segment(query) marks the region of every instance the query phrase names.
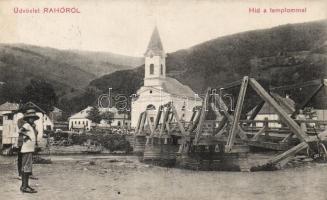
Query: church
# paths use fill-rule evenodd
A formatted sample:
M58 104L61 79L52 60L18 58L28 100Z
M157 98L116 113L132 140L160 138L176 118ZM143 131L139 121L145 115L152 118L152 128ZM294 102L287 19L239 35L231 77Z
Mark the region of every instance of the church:
M155 27L146 51L144 55L145 57L145 64L144 85L137 92L135 97L132 101L131 124L132 127L136 127L140 114L146 110L150 116L150 120L154 121L157 112L159 107L167 103L172 102L177 110L179 117L185 121L189 121L192 115L194 107L202 105L202 99L189 87L181 83L176 79L166 76L166 57L157 27Z

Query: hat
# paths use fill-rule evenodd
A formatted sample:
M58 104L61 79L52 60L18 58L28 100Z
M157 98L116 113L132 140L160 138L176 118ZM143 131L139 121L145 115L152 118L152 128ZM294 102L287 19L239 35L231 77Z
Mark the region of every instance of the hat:
M34 118L36 120L40 119L38 118L40 117L36 115L36 111L33 109L29 109L24 113L24 117L23 118L25 119L30 118Z

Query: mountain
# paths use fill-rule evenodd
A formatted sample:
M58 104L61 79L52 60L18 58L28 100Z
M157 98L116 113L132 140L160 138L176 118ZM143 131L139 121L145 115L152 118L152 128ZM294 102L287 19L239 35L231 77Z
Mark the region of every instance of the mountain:
M277 85L294 83L301 81L310 80L326 76L327 59L324 44L327 39L327 20L323 20L305 23L282 25L268 29L249 31L217 38L197 45L190 48L167 54L166 64L167 68L168 76L175 78L184 84L189 85L196 93L203 93L207 87L222 87L227 84L240 79L246 75L256 78L260 81L277 86ZM136 92L139 86L143 84L144 66L142 66L137 69L120 71L104 76L92 81L90 85L104 91L110 86L114 91L125 92L129 95ZM253 65L253 60L257 58L272 57L279 55L284 52L288 54L289 51L295 58L299 54L306 52L305 58L299 64L287 66L271 65L267 68L262 69L259 66L261 74L257 72L258 68ZM125 84L125 81L132 82L132 84Z
M60 50L52 48L21 44L0 44L0 81L5 83L19 92L29 83L31 79L44 79L53 85L58 96L61 97L77 96L75 93L81 93L89 83L92 80L105 74L109 74L118 70L126 69L130 69L143 64L143 58L125 56L111 53L70 50Z

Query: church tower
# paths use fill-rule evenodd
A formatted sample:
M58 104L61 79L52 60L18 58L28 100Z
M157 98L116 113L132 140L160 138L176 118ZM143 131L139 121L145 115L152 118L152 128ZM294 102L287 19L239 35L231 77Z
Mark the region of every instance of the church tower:
M165 82L166 74L166 63L165 61L166 55L164 51L157 27L154 28L151 38L146 51L144 55L145 57L145 69L144 86L161 87L162 87L164 80Z

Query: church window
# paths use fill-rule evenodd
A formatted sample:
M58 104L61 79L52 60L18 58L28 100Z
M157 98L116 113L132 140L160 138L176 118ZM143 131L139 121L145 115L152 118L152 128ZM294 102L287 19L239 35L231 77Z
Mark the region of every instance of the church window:
M153 122L154 122L154 117L150 117L150 121Z
M154 74L154 64L150 64L150 73L151 75Z
M160 70L160 74L163 75L163 65L161 64Z
M121 126L121 122L119 120L118 122L118 126L120 127Z
M152 94L152 90L148 91L151 93L149 94Z
M155 110L156 109L154 105L151 104L147 106L146 109L147 110Z

